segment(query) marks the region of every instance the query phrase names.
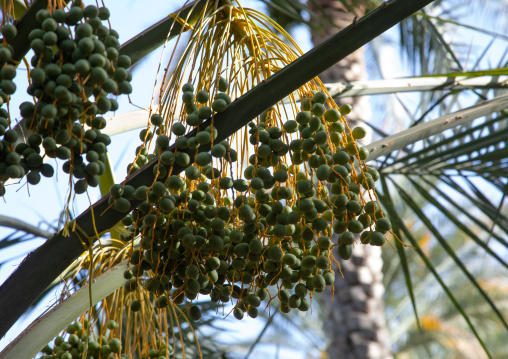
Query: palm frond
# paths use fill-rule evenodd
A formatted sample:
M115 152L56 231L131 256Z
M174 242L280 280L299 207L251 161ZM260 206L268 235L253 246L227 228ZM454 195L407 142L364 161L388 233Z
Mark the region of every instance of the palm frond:
M49 311L25 330L17 339L12 342L0 353L3 358L29 358L33 357L60 332L66 328L68 324L98 302L124 284L123 272L127 269L127 261L124 261L108 272L95 279L91 296L89 290L88 285L83 287L69 298Z
M383 193L378 195L389 214L397 234L401 234L400 238L410 243L433 275L470 328L487 355L491 357L490 349L491 337L471 316L474 308L466 305L466 299L458 296L448 283L450 272L439 269L433 265L435 261L415 237L415 230L408 230L408 221L414 221L412 228L420 228L426 232L433 249L439 247L444 257L451 261L464 282L471 287L470 291L476 292L477 304L484 304L484 312L494 317L493 321L504 330L508 329L502 304L485 290L472 262L459 253L461 248L469 243L469 248L489 258L501 273L507 273L508 265L503 254L508 249L506 239L508 219L499 203L503 203L508 175L507 123L504 105L486 112L478 112L475 121L468 121L420 141L407 141L405 150L387 157L386 161L380 161L380 172L382 177ZM407 281L412 269L407 265L406 250L401 250L397 246L401 263L397 268L402 270L413 309L421 326L422 320L421 308L417 311L419 297L414 291L415 284ZM372 157L377 157L383 143L390 147L399 141L389 136L390 142L381 140L371 145L374 149ZM487 101L470 108L454 113L458 117L448 117L448 122L461 121L460 114L465 114L474 108L479 109ZM435 121L430 121L413 127L396 135L401 137L415 129L422 129ZM457 239L450 241L450 233L457 233ZM398 274L392 269L391 281ZM448 110L454 106L448 103ZM486 196L485 187L490 192Z
M401 231L406 239L410 242L419 256L424 262L429 271L431 272L442 288L446 293L448 298L454 305L456 309L462 316L471 331L489 357L492 358L487 346L480 336L476 327L469 316L464 310L462 305L458 301L454 293L445 282L442 276L442 274L438 273L435 267L430 261L428 257L421 248L409 229L406 226L401 218L398 214L398 210L394 207L394 203L388 191L388 185L385 179L381 178L383 189L383 194L377 194L389 215L393 225L396 231Z
M53 233L45 230L41 228L30 224L19 219L6 216L0 214L0 227L5 227L10 228L30 234L36 237L48 238L52 237ZM1 248L1 241L0 243L0 250Z
M392 182L406 204L411 207L411 208L416 215L430 231L440 244L454 261L458 268L463 272L496 314L507 330L508 326L502 314L488 295L480 286L474 277L455 253L455 249L450 246L447 242L444 235L440 232L432 222L429 217L425 215L423 211L405 190L394 182ZM504 266L508 268L505 262L491 250L487 251ZM483 246L484 249L489 247ZM421 190L421 186L417 189ZM429 199L427 195L425 199Z
M501 96L492 100L486 101L479 104L438 118L432 121L415 126L400 132L387 138L376 141L367 146L370 151L369 159L371 160L391 154L393 151L405 148L423 139L429 139L431 136L443 133L445 130L456 127L461 124L468 124L479 117L503 110L508 103L508 96ZM385 168L387 164L382 167Z

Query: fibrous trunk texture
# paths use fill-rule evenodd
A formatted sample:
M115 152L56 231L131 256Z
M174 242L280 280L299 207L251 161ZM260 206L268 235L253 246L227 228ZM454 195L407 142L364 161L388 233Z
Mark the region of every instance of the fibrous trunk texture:
M327 351L330 359L385 359L392 358L388 340L388 333L385 322L383 300L384 288L382 282L382 263L380 247L373 247L368 245L356 244L353 249L351 258L347 261L340 261L343 278L338 275L334 286L334 294L327 288L321 298L320 307L324 312L325 328L329 341ZM315 0L315 4L322 8L313 7L316 12L324 11L331 19L335 25L321 23L322 33L312 31L312 40L315 46L352 23L356 16L361 16L364 10L356 6L356 15L350 12L337 0ZM346 82L363 80L367 78L363 50L362 48L320 75L320 79L324 82ZM362 97L340 99L340 104L347 103L353 105L353 111L347 117L351 129L360 124L360 119L367 120L370 116L370 107L367 99ZM363 139L365 145L369 139ZM338 268L334 268L337 274L339 273ZM308 5L312 7L310 0Z

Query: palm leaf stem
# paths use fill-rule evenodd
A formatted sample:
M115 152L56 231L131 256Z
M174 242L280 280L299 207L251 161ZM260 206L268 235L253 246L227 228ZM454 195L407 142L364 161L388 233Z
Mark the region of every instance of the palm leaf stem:
M357 81L346 83L329 83L325 85L333 98L353 97L396 93L418 91L437 91L448 90L452 91L469 90L475 88L488 89L508 87L508 76L486 76L472 77L468 76L452 77L443 76L439 77L422 77L391 79L363 81ZM146 127L148 109L140 109L113 116L108 118L108 125L102 132L111 136L131 130ZM178 113L181 107L180 103L175 112ZM294 98L298 99L296 93Z
M94 278L92 297L92 304L89 300L89 284L85 285L68 298L37 319L14 340L0 353L0 357L4 359L27 358L32 358L48 343L72 321L101 300L122 286L125 282L123 274L127 269L128 259L120 263L98 277Z
M489 120L484 123L477 126L469 128L454 135L436 142L417 151L415 151L400 159L396 159L389 165L383 168L387 168L398 163L403 163L404 169L408 166L412 166L416 163L419 163L423 160L428 162L434 159L440 159L440 157L447 154L437 150L447 145L451 145L455 141L459 140L463 141L466 137L472 135L476 132L481 131L485 128L497 123L505 117L496 117L496 118ZM500 143L496 140L489 140L492 136L486 136L483 139L479 138L474 139L474 144L476 145L478 141L487 141L482 145L490 145ZM456 153L457 148L455 147L451 157L459 157L458 151L456 156ZM501 130L502 131L491 131L497 135L499 132L503 133L505 131ZM468 142L466 148L471 148L472 143ZM429 156L428 154L433 152L434 150L436 153ZM470 154L475 150L469 150ZM463 144L458 146L464 146ZM483 148L480 145L479 148ZM411 163L410 160L414 160ZM503 137L498 138L502 139Z
M333 98L351 97L388 94L395 93L417 91L435 91L448 90L452 91L469 90L473 88L483 88L487 89L500 88L506 88L508 85L508 76L483 76L471 78L467 76L451 78L446 76L440 77L418 77L395 79L329 83L325 85ZM148 113L148 109L142 109L127 112L117 115L108 118L108 125L102 132L110 136L136 129L146 127L146 118ZM176 111L177 113L181 105L180 103ZM299 98L296 94L294 98Z
M422 105L422 108L426 109L421 115L418 119L415 119L413 115L408 113L410 112L405 108L403 103L398 94L396 95L400 105L405 109L412 121L411 127L417 126L419 124L424 121L425 118L441 104L444 103L445 99L457 93L456 91L452 91L446 93L439 98L431 104ZM381 163L380 168L384 168L389 163L391 163L393 157L396 157L397 153L394 152L386 156ZM412 153L409 145L407 148L403 148L402 151L408 154Z
M346 83L326 83L325 85L333 98L386 94L406 92L412 92L452 90L464 90L474 88L488 89L497 88L507 88L508 75L494 75L473 77L470 75L465 74L460 76L445 76L431 77L425 76L419 77L388 79L379 80L357 81ZM504 70L506 74L508 70Z
M467 124L480 117L503 110L508 107L508 95L504 95L491 100L482 102L474 106L449 114L440 117L432 121L427 122L400 132L392 136L374 142L366 146L370 150L369 159L371 160L382 156L386 156L396 150L401 149L420 140L426 139L434 135L441 133L446 130L457 126Z
M38 237L47 238L51 238L54 234L54 233L47 231L18 219L2 215L0 215L0 227L6 227L11 228L31 234Z

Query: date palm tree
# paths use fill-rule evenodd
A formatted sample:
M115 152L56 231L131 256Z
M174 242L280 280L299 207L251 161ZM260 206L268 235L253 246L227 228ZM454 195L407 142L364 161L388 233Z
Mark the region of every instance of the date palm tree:
M475 161L478 155L483 156L480 158L487 158L492 164L494 169L499 168L503 168L505 156L492 156L489 152L490 146L495 145L499 145L499 140L493 136L493 130L497 131L499 126L503 125L503 116L495 116L492 121L485 125L478 125L473 129L477 131L482 130L479 135L472 136L467 131L463 132L459 131L451 137L442 139L441 143L442 147L440 148L430 140L424 144L424 149L417 148L419 157L424 159L432 170L428 175L436 177L441 180L448 177L448 173L438 171L447 171L446 163L452 161L459 156L463 156L465 150L469 160L461 160L460 164L466 169L470 171L481 171L484 177L499 188L502 188L503 171L488 171ZM344 346L340 347L342 352L332 351L338 349L330 349L331 356L336 357L337 353L352 353L360 357L368 355L372 357L376 357L375 355L379 355L378 357L383 357L388 355L386 349L375 342L384 342L383 338L386 334L383 333L382 325L379 325L379 335L376 331L360 330L361 333L355 333L360 335L351 335L351 341L357 343L351 347L347 341L348 349L344 349ZM398 210L394 206L392 198L392 194L390 191L392 184L387 184L383 181L384 186L382 194L379 195L380 200L384 205L387 211L390 215L394 224L394 233L402 233L410 240L412 245L417 248L418 253L423 254L418 246L414 241L407 229L407 227L397 214ZM426 220L425 214L421 210L422 207L418 205L412 197L407 195L403 188L397 187L397 182L393 184L402 198L415 213L424 220L424 224L432 231L434 235L445 248L447 252L466 275L470 274L460 261L457 261L453 255L454 253L446 244L440 233L430 221ZM401 162L400 158L390 158L389 153L395 148L382 143L371 145L372 152L370 156L374 159L381 155L385 155L387 159L382 167L381 173L385 168L389 168L390 174L398 173L397 171L396 164ZM502 225L503 217L499 209L495 210L488 206L487 202L478 191L474 191L474 196L464 191L462 195L467 196L487 214L491 216L487 217L491 220L495 217L497 225L498 218ZM126 45L123 50L130 53L135 61L152 49L147 44L146 36L150 36L154 32L146 32L140 37L142 41L132 42ZM467 118L470 122L476 116L487 113L495 113L500 109L499 104L504 99L500 98L494 100L481 108L487 107L487 112L478 112L476 108L472 108L455 116L461 119ZM413 142L408 142L407 137L401 136L408 134L404 132L391 138L393 143L396 143L397 149L403 149L407 152L416 151L416 149L411 148L408 150L407 146ZM110 224L107 224L102 220L94 224L100 231L111 228L111 225L117 222L122 217L114 214L106 221ZM443 124L440 122L431 126L431 130L426 130L424 137L435 135L443 131L442 128L445 128L450 121L442 120ZM490 255L497 259L501 264L505 263L486 245L480 240L476 234L472 233L468 233L478 245L486 251ZM468 276L475 288L481 292L490 309L497 313L499 312L496 307L485 293L474 279ZM454 140L466 142L472 139L478 140L480 147L471 148L471 146L465 146L460 148L454 147ZM276 100L261 96L259 91L254 95L256 98L256 102L261 103L257 106L261 108L263 103L267 105ZM414 296L411 283L410 274L407 268L407 265L403 265L403 271L407 279L410 296L412 299ZM411 185L414 190L419 192L423 197L430 192L424 190L431 187L423 188L420 184L413 181ZM337 289L336 296L340 296L343 292L345 296L355 294L361 297L361 293L354 289L349 290ZM447 217L453 221L453 216L443 210L440 201L432 201L432 198L427 196L426 199L434 206L441 209L443 213L447 213ZM453 297L452 293L448 293L454 302L456 308L461 312L464 319L470 323L467 313L463 313L462 308L458 302ZM153 175L146 176L148 172L146 170L139 173L142 174L137 177L137 181L150 181ZM488 350L482 340L482 336L477 333L473 325L469 325L487 353ZM395 242L402 261L404 261L404 248L400 243ZM351 271L351 277L355 272L360 277L363 275L365 280L369 278L369 274L362 274L365 270ZM462 188L452 180L446 184L458 191ZM353 304L353 308L356 304L359 307L353 309L366 309L366 306L362 306L361 302L357 297ZM446 157L441 159L439 156L444 154L449 155L450 149L455 150L456 157ZM407 167L414 166L410 154L402 159L407 161ZM96 211L103 210L107 207L101 207L106 205L106 201L102 201L95 209ZM180 21L181 29L188 30L191 26L184 22ZM436 169L435 159L440 159L444 167ZM291 66L286 69L281 70L277 73L279 77L284 75L289 70ZM419 133L417 132L409 136L412 141L423 137L418 137ZM162 41L167 37L168 30L167 24L163 31L158 31L164 34ZM492 232L492 237L501 242L499 234ZM479 226L483 229L485 228L484 218L481 218ZM245 117L255 116L257 110L253 110ZM426 186L436 185L435 181L429 180ZM290 90L282 87L278 93L288 92ZM373 288L377 286L371 286L372 281L367 281L366 287ZM362 326L365 321L357 316L357 320ZM364 260L366 256L360 256L356 261L360 262ZM236 109L241 108L243 102L240 100L237 105ZM231 126L224 126L225 131L232 131ZM502 142L499 148L502 154L504 148ZM81 228L86 228L82 222L77 222ZM9 300L7 296L2 298L6 304ZM502 317L498 313L495 317L503 321ZM270 81L267 81L266 88L270 88ZM10 281L6 282L5 289L14 279ZM105 278L112 278L113 274L108 274ZM368 289L368 291L379 290L379 285L376 289ZM151 172L154 162L152 165L147 167ZM55 239L47 243L58 243ZM422 258L424 261L428 258L422 254ZM367 343L362 335L367 335ZM381 309L377 307L378 313L382 313ZM369 19L374 19L375 13L373 14ZM80 218L88 220L86 215ZM349 261L355 262L355 256ZM441 282L446 291L447 286ZM446 152L443 152L443 145L446 149ZM25 263L25 266L30 266L30 263ZM373 269L376 269L376 264L373 264ZM309 79L316 74L313 72ZM440 187L433 187L438 191ZM477 189L473 183L472 188ZM43 289L47 284L42 284ZM440 194L445 200L444 194ZM428 263L430 267L432 271L432 265ZM377 340L371 340L374 336ZM437 275L438 280L442 279ZM465 122L466 127L469 122ZM435 128L440 128L436 132ZM460 226L460 222L455 224ZM339 345L343 345L339 340ZM225 111L224 116L228 115ZM89 232L88 236L93 235ZM404 236L399 235L400 239ZM35 293L38 289L34 288ZM356 108L361 105L355 105ZM34 262L38 259L32 259ZM377 267L381 264L378 262ZM75 241L80 245L79 241ZM119 280L115 279L116 283ZM447 200L452 203L450 199ZM410 180L413 179L409 176ZM466 230L462 227L459 228ZM219 127L219 122L217 122ZM33 300L33 298L28 300Z

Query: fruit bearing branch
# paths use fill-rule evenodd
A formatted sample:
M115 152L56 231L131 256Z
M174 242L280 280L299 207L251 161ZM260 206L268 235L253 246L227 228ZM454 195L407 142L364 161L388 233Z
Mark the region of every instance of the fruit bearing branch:
M307 53L254 88L231 104L228 108L214 119L214 126L217 130L219 142L229 137L267 109L330 67L404 19L434 0L393 0L382 5ZM60 231L36 250L28 255L13 274L0 286L0 337L3 337L16 320L22 315L35 299L40 296L50 283L85 250L77 234L73 232L67 237ZM126 215L108 207L109 194L97 202L89 209L76 218L76 224L91 238L96 240L93 222L98 232L107 231ZM134 187L149 185L154 181L153 168L157 163L157 158L144 166L133 175L127 178L125 183ZM185 168L174 166L172 175L180 173ZM132 201L131 209L135 208L142 201ZM208 146L201 146L199 151L209 151ZM195 134L190 132L189 137Z

